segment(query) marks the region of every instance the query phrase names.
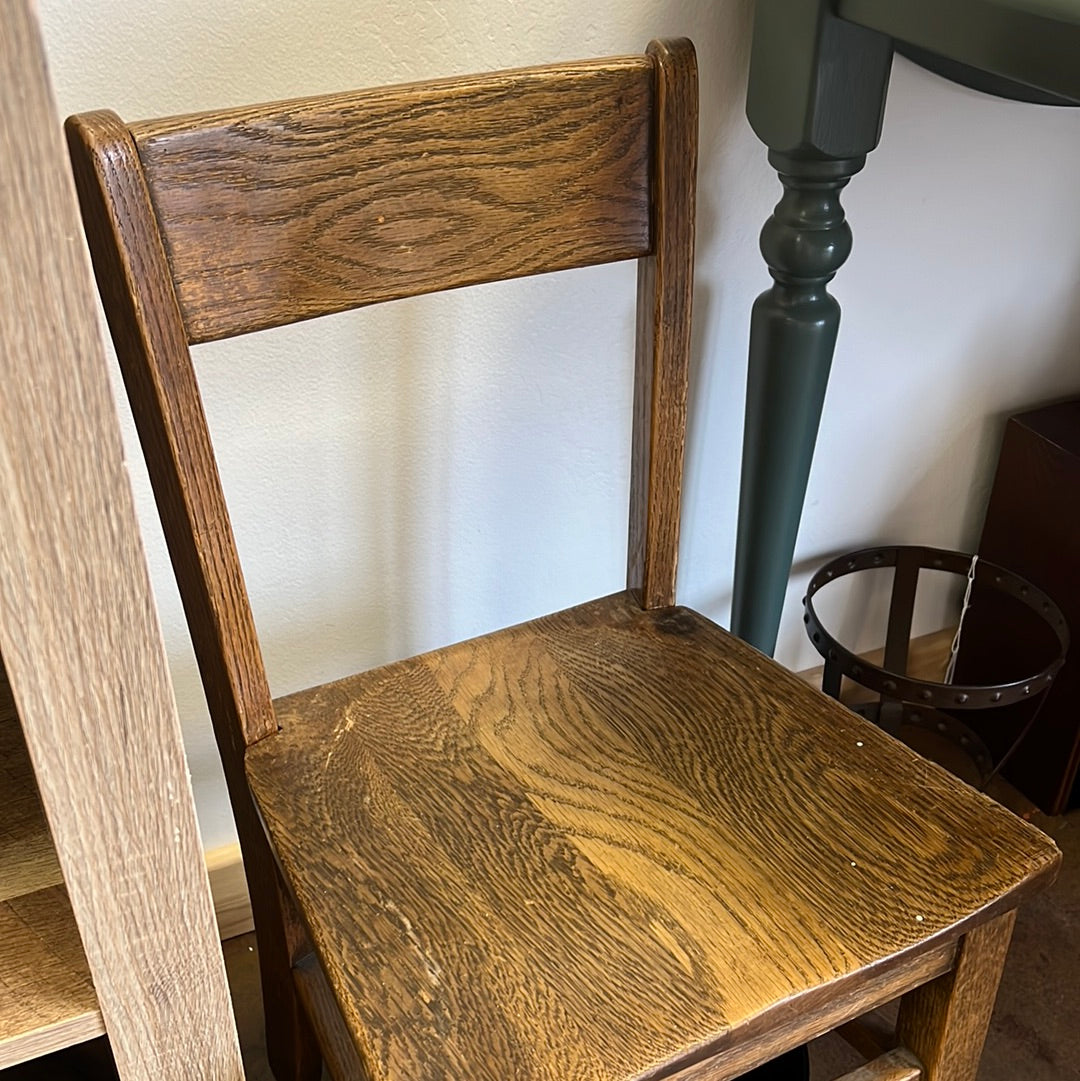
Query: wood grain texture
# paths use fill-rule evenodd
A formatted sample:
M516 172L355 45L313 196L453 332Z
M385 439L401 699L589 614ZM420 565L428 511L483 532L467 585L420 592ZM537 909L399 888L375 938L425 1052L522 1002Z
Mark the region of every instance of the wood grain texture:
M911 1049L925 1065L925 1081L975 1081L977 1070L1016 916L1012 909L993 921L974 928L961 941L955 969L908 995L902 1000L896 1033L903 1045Z
M332 1076L343 1081L369 1081L370 1074L358 1054L356 1046L338 1008L332 988L316 957L309 953L294 966L293 973L299 994L318 1033L318 1039Z
M244 745L276 729L265 673L185 334L158 228L130 133L115 114L103 111L70 118L65 125L72 165L98 284L138 430L180 590L229 783L238 792L236 765Z
M743 1029L715 1056L689 1066L672 1075L672 1081L733 1081L757 1065L767 1062L828 1032L855 1015L890 1003L906 990L924 983L950 970L955 956L955 941L947 941L888 960L885 964L865 969L858 978L836 987L826 984L798 999L796 1008L788 1009L779 1006L760 1015Z
M894 1024L886 1019L879 1013L871 1013L839 1027L836 1032L855 1050L868 1059L879 1057L896 1047L897 1043Z
M1059 854L1043 836L689 611L667 607L674 599L690 315L696 113L695 65L689 42L655 43L646 58L593 62L124 126L112 113L73 118L68 128L92 249L201 661L248 869L279 1078L318 1075L288 966L332 1068L380 1081L426 1078L723 1081L951 969L959 937L1053 876ZM628 593L270 704L186 343L415 292L631 255L646 256L641 273ZM265 822L285 882L279 883L261 823Z
M652 203L654 244L651 255L639 260L634 408L627 585L648 608L674 604L675 599L688 384L693 277L698 116L696 56L691 42L684 39L651 44L649 53L656 65L656 141Z
M0 814L0 902L62 883L63 878L53 845L6 674L0 662L0 790L3 794L3 808ZM0 962L0 981L3 977L3 966Z
M190 340L204 341L414 294L643 255L649 248L649 132L639 122L650 106L653 64L639 56L468 77L132 125L162 230Z
M0 903L0 1069L103 1034L105 1029L91 977L71 908L63 886L52 886L27 895L13 897Z
M318 1074L292 998L288 966L304 945L302 931L291 923L242 773L242 749L275 729L254 629L185 342L430 289L644 254L650 250L653 174L655 81L653 57L632 57L484 76L136 125L133 135L113 113L88 114L68 120L68 138L99 284L127 384L202 672L241 840L259 940L270 1041L278 1077ZM675 499L653 492L650 529L672 548L667 558L673 572L679 510ZM681 423L685 413L685 356L682 377L664 375L665 407L653 412L654 422ZM682 432L667 433L653 474L681 467ZM667 295L675 296L674 275L689 268L690 226L668 228L680 237L682 265L669 258ZM668 184L668 217L694 172L690 165ZM681 58L683 84L694 72L689 44L674 43L671 55ZM666 300L662 319L688 320L688 286L679 312ZM683 131L667 155L693 151L693 132ZM694 104L685 84L666 112ZM675 517L673 529L659 522L659 507Z
M839 1081L922 1081L924 1074L921 1063L911 1052L900 1047L886 1053L863 1066L843 1076Z
M0 101L19 104L0 113L0 380L0 537L0 647L117 1065L125 1081L160 1078L229 1081L243 1076L221 953L218 945L180 733L139 535L75 202L47 79L38 30L28 3L12 0L0 25Z
M281 905L274 862L248 792L242 764L244 746L276 729L265 672L181 318L157 224L131 136L115 113L101 112L70 118L65 125L72 165L98 285L128 393L186 615L215 731L240 842L246 853L244 867L258 938L269 1057L280 1081L313 1081L321 1072L310 1033L293 994L290 971L294 942Z
M104 1025L76 925L63 885L63 877L45 816L6 672L0 663L0 790L3 794L3 809L0 815L0 1069L105 1033Z
M755 1064L735 1052L785 1024L789 1045L814 1028L833 1001L847 1000L826 1028L873 1006L858 991L898 962L929 953L1055 874L1058 852L1045 836L687 610L643 612L624 594L277 701L283 731L248 749L250 782L348 1024L374 1079L438 1076L549 1078L691 1077L719 1081Z

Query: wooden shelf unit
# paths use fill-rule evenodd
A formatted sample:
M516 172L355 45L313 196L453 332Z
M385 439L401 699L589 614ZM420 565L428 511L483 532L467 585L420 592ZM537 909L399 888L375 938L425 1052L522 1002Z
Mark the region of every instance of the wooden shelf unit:
M32 0L6 0L0 34L0 334L0 596L0 656L20 707L17 724L9 699L0 726L0 882L9 896L0 902L0 1067L82 1040L106 1029L122 1081L243 1081L244 1074L197 828L191 787L123 451L86 251L81 243L77 205Z
M38 792L6 674L0 666L0 791L5 792L0 815L0 1069L103 1034L105 1029L94 988Z

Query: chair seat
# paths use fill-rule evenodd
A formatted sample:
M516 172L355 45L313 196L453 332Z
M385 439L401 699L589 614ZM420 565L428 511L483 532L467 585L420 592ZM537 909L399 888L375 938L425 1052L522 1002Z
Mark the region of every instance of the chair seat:
M623 593L282 699L274 704L283 730L252 745L245 760L250 784L338 1005L371 1077L396 1081L444 1078L538 1081L662 1077L737 1049L753 1033L806 1034L826 984L833 1010L819 1032L867 1005L853 993L877 981L884 1001L890 969L926 960L927 977L945 969L952 955L937 963L966 925L1015 905L1017 896L1056 871L1058 852L1042 834L688 609L642 610Z

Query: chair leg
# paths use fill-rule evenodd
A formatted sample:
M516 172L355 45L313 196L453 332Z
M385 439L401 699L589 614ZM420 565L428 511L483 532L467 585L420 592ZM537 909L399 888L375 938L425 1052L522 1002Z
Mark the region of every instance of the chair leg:
M969 932L961 941L955 966L951 971L905 995L902 1000L896 1034L902 1044L912 1051L924 1065L924 1081L974 1081L991 1016L1016 914L1012 911Z
M295 988L292 969L294 963L305 950L306 939L293 905L279 877L268 849L258 861L261 873L248 877L257 942L266 1033L267 1058L276 1081L319 1081L322 1075L322 1056L312 1027ZM246 866L254 853L245 853ZM259 880L259 888L254 888L253 879Z

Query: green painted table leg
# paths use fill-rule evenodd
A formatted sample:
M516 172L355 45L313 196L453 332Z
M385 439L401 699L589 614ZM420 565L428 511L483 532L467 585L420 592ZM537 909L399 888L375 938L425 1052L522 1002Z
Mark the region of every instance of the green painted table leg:
M769 158L784 186L784 194L762 232L761 249L775 284L756 301L752 313L746 415L732 616L732 631L764 652L773 652L839 323L840 308L825 288L851 251L851 237L838 196L879 138L892 50L891 39L835 18L826 0L759 0L756 12L747 109L752 126L770 149Z
M825 288L850 251L852 237L839 202L839 191L862 162L785 162L769 157L780 170L786 192L762 232L761 247L775 284L757 299L752 311L732 625L736 633L765 653L773 653L840 319L840 306Z

